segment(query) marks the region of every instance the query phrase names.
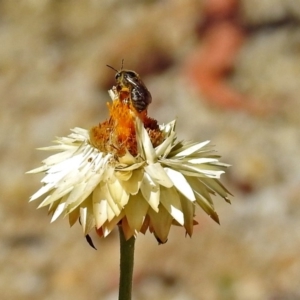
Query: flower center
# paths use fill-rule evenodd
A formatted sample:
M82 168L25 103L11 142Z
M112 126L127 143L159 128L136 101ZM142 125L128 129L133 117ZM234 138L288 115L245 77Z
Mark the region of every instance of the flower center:
M137 139L135 125L135 118L137 117L141 119L150 137L153 147L155 147L162 143L164 139L164 134L159 128L159 126L156 120L148 117L146 110L140 113L137 112L132 106L130 102L125 99L115 99L112 104L108 103L108 106L110 114L110 118L97 126L94 126L90 131L90 140L91 144L102 152L107 153L111 153L119 157L124 156L128 150L133 156L137 156Z

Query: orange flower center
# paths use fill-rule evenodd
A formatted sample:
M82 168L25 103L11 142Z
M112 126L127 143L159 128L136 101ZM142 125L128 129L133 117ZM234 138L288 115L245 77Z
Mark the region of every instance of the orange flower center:
M141 119L149 135L154 147L158 146L164 139L164 135L159 128L159 126L156 120L148 117L146 110L140 113L137 112L128 100L129 98L125 98L123 94L123 98L114 100L112 104L108 103L108 106L110 114L110 118L97 126L94 126L90 131L90 140L91 144L102 152L107 153L111 153L120 157L124 155L128 150L133 156L137 156L137 145L135 125L135 118L137 117Z

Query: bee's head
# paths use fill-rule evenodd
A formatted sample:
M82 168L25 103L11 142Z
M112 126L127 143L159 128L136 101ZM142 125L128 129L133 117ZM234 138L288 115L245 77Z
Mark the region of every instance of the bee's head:
M117 84L119 88L125 87L130 89L134 86L137 86L143 84L139 76L136 72L131 70L127 70L123 69L123 64L124 60L122 60L122 66L120 70L118 70L113 67L109 65L106 66L110 68L115 71L116 71L115 79Z

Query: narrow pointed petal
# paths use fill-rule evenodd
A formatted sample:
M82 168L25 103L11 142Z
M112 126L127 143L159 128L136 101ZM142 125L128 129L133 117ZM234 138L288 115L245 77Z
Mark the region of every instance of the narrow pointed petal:
M69 222L70 227L71 227L78 221L80 214L80 209L78 208L72 211L72 212L68 214Z
M120 164L122 164L126 166L135 164L136 162L136 158L134 157L127 151L125 155L119 158Z
M48 215L52 215L54 214L56 210L60 203L61 205L62 201L60 200L61 201L52 202L49 206L48 211Z
M212 179L201 178L201 182L202 182L218 194L222 197L226 199L228 196L228 194L232 195L229 192L218 180Z
M218 162L218 160L214 158L191 158L193 159L189 159L188 162L194 164L202 164L213 163Z
M176 134L173 132L172 134L165 139L163 143L155 148L155 152L157 157L166 157L168 155L172 148L172 143Z
M149 136L145 128L144 129L144 125L138 117L136 120L137 134L138 132L137 136L140 138L141 142L140 144L142 149L145 156L145 160L149 163L151 164L155 162L156 162L157 159L156 154Z
M95 226L95 221L93 213L92 203L91 199L87 199L84 204L84 206L80 207L80 219L82 226L84 234L85 235L87 235Z
M43 195L47 193L54 188L55 184L50 185L49 183L48 185L46 185L40 188L36 193L31 196L29 202L33 201L37 199Z
M193 221L195 209L195 203L194 203L190 201L186 201L186 198L181 195L180 194L180 199L183 213L184 217L184 226L188 235L191 236L192 236L194 224L194 219Z
M186 149L175 154L174 157L181 157L188 156L198 151L209 143L211 141L204 141L206 142L197 143L190 147Z
M136 171L132 172L132 175L128 180L124 181L120 181L120 183L122 186L122 187L128 194L135 195L137 194L140 188L144 173L142 170L134 170Z
M78 168L82 161L82 155L75 155L59 163L52 166L51 167L48 172L49 172L49 174L57 173L61 173L60 177L62 178L62 177L70 171Z
M144 173L144 176L141 185L141 192L143 196L155 212L158 212L158 208L160 201L160 188L159 184L158 184L152 180L150 176L146 173Z
M184 216L183 214L180 200L179 195L174 187L172 188L166 188L162 187L161 190L161 202L164 207L169 213L180 225L184 225Z
M108 190L113 201L115 203L120 207L124 207L124 205L126 205L129 199L129 195L126 190L124 190L119 180L115 180L114 182L107 184L108 188Z
M116 178L117 178L122 181L126 181L130 179L132 175L133 172L131 171L116 171L115 174Z
M66 151L57 153L48 157L48 158L42 161L42 163L49 166L57 164L62 162L65 160L70 158L75 153L77 148L76 147L72 147L71 149ZM60 145L55 147L60 148L60 150L62 150ZM55 150L53 149L52 149L50 150Z
M162 164L156 163L155 164L151 164L149 165L144 168L145 170L150 176L154 181L161 185L169 188L173 186L173 184L171 180L161 165Z
M141 233L145 234L147 231L149 227L150 221L150 219L148 213L145 217L144 221L140 230Z
M173 218L166 209L162 206L159 207L159 212L157 213L155 212L151 209L149 209L148 214L150 218L150 223L156 235L162 243L165 243L167 240Z
M196 192L195 194L196 196L196 200L199 205L213 220L219 224L219 218L215 210L213 205L206 200L208 199L205 198L200 194Z
M86 193L87 188L87 184L88 183L84 182L83 183L76 185L69 195L68 199L66 204L68 212L70 212L76 208L85 200L86 196L82 196L84 195L88 195L88 193Z
M189 183L194 191L200 194L212 205L213 205L213 202L211 198L210 193L214 194L214 192L206 187L201 181L200 179L193 177L186 177Z
M195 196L192 189L184 176L179 172L169 168L165 168L165 170L167 174L172 181L174 185L177 189L179 191L188 199L191 201L196 201Z
M142 195L140 193L138 194L130 197L130 201L128 203L125 207L125 213L129 227L133 230L139 231L142 225L149 207L149 204L144 200Z
M69 196L67 195L72 191L73 187L71 187L64 189L59 189L61 188L54 190L54 191L51 195L47 196L40 204L38 207L39 208L46 206L60 199L65 196Z
M65 202L61 203L57 206L57 207L51 219L51 223L55 221L63 212L65 208Z
M123 219L125 215L123 210L120 215L115 217L110 221L105 223L102 227L104 237L105 237L110 234L111 231L113 231L119 222Z
M108 214L107 212L108 208L108 204L106 200L105 199L101 199L99 202L95 197L95 192L93 195L93 211L95 218L96 228L100 228L108 219Z
M45 165L40 167L39 167L26 172L25 174L32 174L44 172L49 169L49 166Z
M112 219L115 216L119 215L121 211L120 207L116 204L112 198L107 186L107 184L99 184L95 189L93 193L93 201L96 202L100 203L101 200L106 200L109 205L109 207L107 209L107 214L108 220Z
M126 240L128 240L133 236L135 235L135 230L130 226L126 217L125 216L122 220L122 229Z

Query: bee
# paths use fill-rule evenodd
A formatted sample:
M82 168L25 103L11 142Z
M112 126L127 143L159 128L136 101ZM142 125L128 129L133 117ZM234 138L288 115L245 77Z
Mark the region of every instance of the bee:
M152 102L152 97L150 93L143 82L140 77L135 71L123 69L123 59L122 62L122 67L119 71L112 67L108 65L106 66L117 72L115 78L117 84L116 89L119 94L124 90L128 90L129 94L129 99L133 107L140 113L147 109L148 105Z

